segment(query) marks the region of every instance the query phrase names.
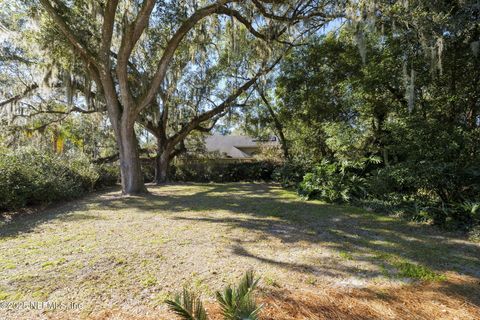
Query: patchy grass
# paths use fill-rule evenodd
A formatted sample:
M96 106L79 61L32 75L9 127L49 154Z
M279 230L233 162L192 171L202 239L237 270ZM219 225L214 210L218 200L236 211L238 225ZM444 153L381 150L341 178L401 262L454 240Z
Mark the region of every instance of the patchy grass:
M65 258L61 258L53 261L48 261L44 263L42 263L41 267L45 269L48 268L55 267L65 263L66 261L66 259Z
M379 252L376 254L376 258L385 262L382 266L382 273L386 276L392 276L402 278L407 278L420 280L427 281L446 281L447 279L446 275L435 272L431 269L425 266L413 263L410 262L398 256L393 255L388 253L383 253ZM395 269L393 274L388 272L388 266Z
M316 201L307 202L275 185L236 183L232 184L183 184L149 188L151 194L141 197L122 197L118 191L97 194L47 210L18 217L0 226L0 300L75 302L83 304L81 310L6 310L4 319L56 318L60 319L172 319L161 301L187 285L204 294L206 300L214 298L214 292L237 280L246 270L253 269L261 276L262 300L267 305L264 319L355 319L378 318L427 319L477 319L479 306L478 287L480 276L480 244L467 241L425 225L410 223L350 206L331 205ZM416 306L409 309L402 306L409 303ZM358 308L359 313L352 314L352 307ZM439 315L437 309L449 311ZM336 297L338 304L330 299Z
M9 294L5 292L0 290L0 301L5 300L9 297Z
M273 278L268 276L264 276L263 281L266 285L279 288L280 287L281 287L279 283Z
M437 273L433 271L427 267L410 263L405 261L400 261L392 263L399 271L399 277L406 277L414 279L418 279L426 281L444 281L447 279L446 275Z
M142 285L146 287L151 287L156 285L157 283L157 279L155 277L151 276L147 276L146 278L142 280Z
M349 260L353 260L353 255L348 252L344 251L340 251L339 254L339 255L342 259Z

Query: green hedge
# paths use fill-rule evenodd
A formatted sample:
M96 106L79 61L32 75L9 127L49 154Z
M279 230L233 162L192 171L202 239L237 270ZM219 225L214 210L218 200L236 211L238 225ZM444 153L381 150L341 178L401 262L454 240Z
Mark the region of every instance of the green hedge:
M197 161L180 162L174 165L171 169L171 179L175 181L208 182L227 182L250 181L270 181L277 166L275 163L265 161L243 162L233 161L225 162L214 160L199 160Z
M63 156L28 148L0 154L0 211L11 210L33 204L46 203L58 200L75 198L98 187L115 184L118 176L111 168L94 166L83 154L76 154L68 156Z

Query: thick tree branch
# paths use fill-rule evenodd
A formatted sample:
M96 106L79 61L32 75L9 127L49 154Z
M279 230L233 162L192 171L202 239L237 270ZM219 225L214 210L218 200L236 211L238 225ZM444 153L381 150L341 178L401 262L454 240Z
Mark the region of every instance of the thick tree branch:
M169 159L170 161L174 158L182 154L187 152L187 149L185 145L184 140L183 140L179 142L179 147L173 150L174 151L169 154Z
M225 115L225 113L223 113L216 117L217 118L212 119L212 122L210 126L208 127L204 127L199 124L194 130L205 133L209 133L215 126L219 119Z
M130 56L134 48L148 24L151 13L155 5L155 0L145 0L135 20L130 24L127 23L125 27L117 59L117 65L116 69L120 90L120 97L126 113L133 112L134 99L129 86L128 79L128 65Z
M164 52L158 64L157 69L153 78L150 86L146 92L141 98L136 111L138 113L150 104L155 97L160 88L160 87L163 82L169 65L178 47L185 36L191 29L195 27L196 23L206 17L213 14L226 3L233 2L235 0L221 0L216 3L199 9L184 22L170 39L167 44Z
M108 0L106 6L104 13L104 20L102 28L101 54L102 58L107 70L111 69L110 68L110 49L112 41L112 37L115 19L115 16L119 0Z
M93 160L92 162L96 164L100 164L111 163L116 161L119 160L119 153L115 153L115 154L109 156L103 157L98 158ZM150 154L150 150L146 149L139 149L139 153L148 155Z
M257 72L253 78L246 82L220 104L214 108L199 115L194 118L186 125L169 139L172 143L174 145L185 138L190 132L196 128L202 123L210 119L216 115L221 113L231 106L238 97L256 83L257 79L270 72L280 61L283 55L281 55L269 66ZM289 51L290 47L284 52L284 54Z

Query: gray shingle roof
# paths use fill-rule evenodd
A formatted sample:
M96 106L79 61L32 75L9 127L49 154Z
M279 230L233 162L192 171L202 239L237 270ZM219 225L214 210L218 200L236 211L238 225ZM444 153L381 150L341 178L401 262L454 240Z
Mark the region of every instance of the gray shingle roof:
M258 142L254 140L254 138L247 136L231 136L214 135L208 136L205 140L205 144L207 152L218 152L226 155L233 158L247 158L252 157L242 149L245 148L251 149L255 149L259 147Z

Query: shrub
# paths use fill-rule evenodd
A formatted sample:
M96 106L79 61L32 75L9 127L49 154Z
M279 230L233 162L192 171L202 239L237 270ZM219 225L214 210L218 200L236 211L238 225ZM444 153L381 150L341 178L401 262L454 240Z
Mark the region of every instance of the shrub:
M373 171L369 178L369 193L377 197L382 197L388 193L416 194L428 192L433 196L445 203L452 203L465 201L476 197L480 192L480 168L478 165L462 166L454 163L432 162L421 161L417 163L409 162L405 162Z
M327 161L323 161L314 168L312 172L307 173L300 184L298 190L299 194L308 199L318 199L330 202L347 202L354 198L364 197L366 195L365 186L365 179L350 171L352 169L346 164L332 163Z
M475 225L470 229L468 233L468 237L470 241L479 242L480 244L480 225Z
M99 188L110 186L117 184L120 180L120 170L118 165L106 164L102 164L96 166L99 176L96 182L95 187L96 189Z
M306 172L305 165L292 161L288 161L281 166L276 168L273 173L273 179L281 184L285 188L297 187L302 180Z
M231 161L233 162L224 162L217 160L198 160L194 161L186 161L178 163L171 168L171 179L175 181L210 182L227 182L250 181L271 181L273 173L277 165L274 163L265 161L245 162Z
M142 172L144 181L146 182L150 182L154 181L155 177L155 165L156 167L155 159L142 159L141 164ZM120 171L118 174L119 178L120 176Z
M476 218L478 210L478 196L480 192L480 168L476 165L462 167L452 163L426 162L413 163L404 162L398 164L373 171L367 178L368 192L369 201L388 203L390 207L405 207L405 203L410 207L408 216L416 220L431 220L434 224L453 229L465 228L476 223Z
M253 271L248 271L237 286L227 286L223 292L217 292L216 297L221 309L223 319L228 320L259 320L258 315L262 307L257 305L254 300L253 291L256 287L259 279L255 279ZM169 308L182 319L197 320L207 320L208 317L200 298L195 294L184 288L182 294L177 294L174 299L165 301Z
M46 203L62 199L71 199L92 190L97 186L101 176L99 169L92 164L83 154L59 155L29 148L17 150L13 152L0 155L0 210L13 210L31 204ZM105 179L102 184L108 183Z

